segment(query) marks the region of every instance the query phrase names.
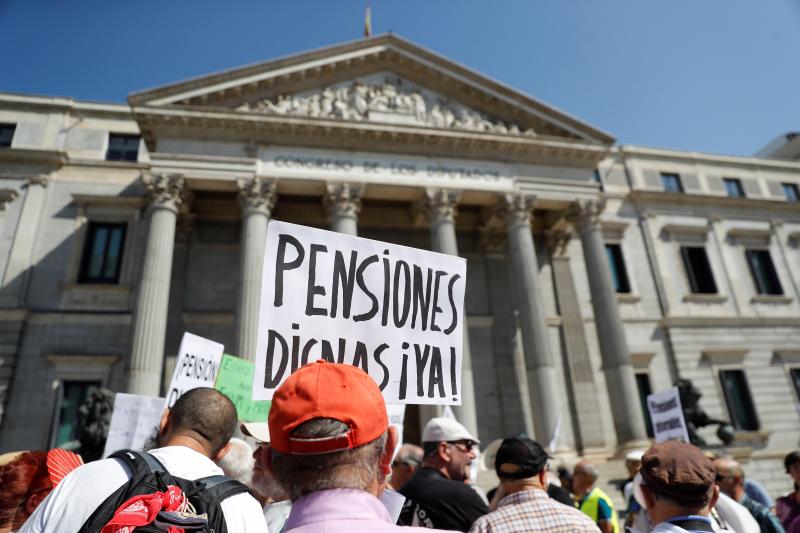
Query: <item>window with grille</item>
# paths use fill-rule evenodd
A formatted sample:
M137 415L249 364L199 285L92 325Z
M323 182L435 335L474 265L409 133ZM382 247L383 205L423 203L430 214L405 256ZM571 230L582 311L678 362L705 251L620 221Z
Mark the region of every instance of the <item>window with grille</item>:
M726 403L731 420L731 422L735 429L746 431L757 431L760 426L751 395L745 374L743 370L721 370L719 375Z
M742 185L741 180L734 178L723 178L723 180L728 197L736 197L741 198L745 197L745 193Z
M606 244L606 250L610 268L612 280L615 289L617 293L630 293L631 289L620 244Z
M661 173L661 178L663 187L666 192L683 193L684 191L680 178L678 174L665 173Z
M691 292L699 294L717 294L717 288L713 273L704 247L700 246L681 246L681 254L689 283Z
M748 249L746 252L746 257L757 293L763 295L783 295L782 287L770 255L768 250Z
M106 160L111 161L125 161L136 162L138 158L140 139L139 135L130 135L116 134L110 133L108 148L106 155Z
M119 280L126 229L126 223L110 223L90 222L85 243L78 282L81 283L116 284Z
M636 373L635 376L639 394L640 404L642 410L648 437L653 438L654 436L650 414L647 403L647 398L652 392L649 376L647 373Z
M11 146L16 127L16 124L0 124L0 148L6 148Z

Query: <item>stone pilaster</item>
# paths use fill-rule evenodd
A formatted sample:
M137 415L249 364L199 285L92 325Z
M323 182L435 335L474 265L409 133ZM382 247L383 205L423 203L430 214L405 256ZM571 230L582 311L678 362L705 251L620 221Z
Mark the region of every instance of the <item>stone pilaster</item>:
M427 189L422 211L430 225L432 249L437 252L451 255L458 256L458 250L455 226L455 218L457 214L457 205L460 195L457 191L442 189ZM478 437L478 431L475 392L469 340L468 321L465 315L463 325L462 390L460 406L454 406L453 410L456 417L474 436ZM420 406L420 422L423 427L431 417L439 414L442 410L431 406Z
M133 332L129 375L127 391L134 394L159 396L160 381L164 352L174 244L178 211L185 198L184 179L182 175L146 175L142 178L150 197L149 216L150 220L143 269L139 284L133 323Z
M597 219L604 208L604 203L600 201L590 200L577 202L572 210L581 240L590 289L595 322L615 427L619 444L623 446L632 445L647 439L633 368L628 349L622 320L611 276L604 242Z
M557 389L558 377L548 341L547 329L538 280L538 268L535 246L531 229L531 220L535 196L519 194L504 196L504 210L507 221L509 249L518 296L519 318L531 404L534 418L535 439L542 443L549 443L552 438L561 405L559 399L563 396Z
M593 449L603 448L605 444L603 419L597 399L598 391L590 358L584 320L581 314L577 291L571 268L571 260L567 253L568 245L572 237L572 231L559 230L549 232L548 241L553 279L561 322L561 332L569 379L566 380L566 387L569 394L569 404L573 420L577 422L574 426L575 446L584 453Z
M357 236L358 232L358 218L361 208L361 196L363 192L363 186L357 184L345 183L330 183L326 185L326 194L324 198L324 205L328 213L332 230L341 233L349 235Z
M257 178L239 181L239 199L242 212L242 223L240 272L236 327L236 356L255 362L258 331L258 322L267 231L267 226L277 197L275 181Z
M25 307L25 300L33 263L35 246L38 236L38 228L46 198L46 189L49 180L47 175L28 176L27 181L23 186L24 194L22 205L5 267L5 272L0 289L0 307L7 308L20 308ZM10 193L7 198L14 199Z

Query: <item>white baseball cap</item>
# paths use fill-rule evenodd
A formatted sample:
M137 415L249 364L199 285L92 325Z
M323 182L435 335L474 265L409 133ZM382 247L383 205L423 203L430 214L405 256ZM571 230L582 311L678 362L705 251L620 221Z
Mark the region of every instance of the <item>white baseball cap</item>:
M475 437L461 424L453 419L440 417L430 419L423 431L422 442L448 442L465 440L469 440L479 444L481 442Z
M268 424L265 422L262 423L254 422L242 423L240 427L241 431L246 435L252 437L258 441L266 443L270 443L270 436Z

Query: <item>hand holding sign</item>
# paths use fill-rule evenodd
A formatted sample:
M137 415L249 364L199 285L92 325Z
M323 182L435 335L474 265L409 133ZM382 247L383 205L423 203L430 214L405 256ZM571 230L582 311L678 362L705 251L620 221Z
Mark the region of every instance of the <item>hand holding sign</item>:
M388 403L460 404L460 387L463 314L466 262L461 258L272 220L268 229L262 288L256 367L253 389L255 399L271 399L274 391L288 375L309 362L321 358L331 362L351 364L360 367L376 381Z

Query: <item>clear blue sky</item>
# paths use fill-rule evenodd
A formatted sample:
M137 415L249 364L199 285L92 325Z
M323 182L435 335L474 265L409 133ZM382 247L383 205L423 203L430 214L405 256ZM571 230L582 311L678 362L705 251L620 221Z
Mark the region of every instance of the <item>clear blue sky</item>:
M372 0L373 33L391 31L564 110L616 136L617 142L748 156L779 134L800 128L800 0L452 0ZM206 0L0 0L0 90L123 102L129 93L195 76L357 38L362 35L365 0L210 1Z

